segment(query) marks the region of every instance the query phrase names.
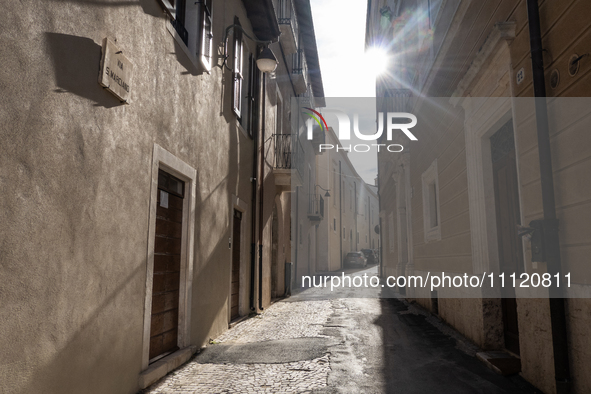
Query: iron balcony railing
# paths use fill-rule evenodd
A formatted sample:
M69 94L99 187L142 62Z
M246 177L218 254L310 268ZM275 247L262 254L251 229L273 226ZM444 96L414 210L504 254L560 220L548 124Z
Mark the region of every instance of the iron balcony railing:
M293 160L295 155L292 148L292 134L275 134L274 137L275 147L274 151L275 163L275 168L280 169L291 169Z
M411 89L387 89L384 93L385 98L380 99L385 101L389 106L388 108L397 112L409 112L410 108L409 106L412 93Z
M277 169L296 169L302 176L304 167L303 158L303 149L299 140L296 134L274 134L274 167Z
M392 111L395 112L410 112L410 108L412 93L411 89L387 89L383 92L384 96L376 99L377 110L384 113ZM386 138L385 132L378 138L378 142L383 142Z
M324 216L324 201L323 197L319 194L309 194L309 202L308 215L311 220L322 220Z
M290 25L293 33L293 36L297 38L299 35L299 28L297 20L295 8L293 0L279 0L278 3L277 13L278 23L281 25Z
M310 84L308 84L308 88L306 90L299 98L300 105L304 107L308 107L315 108L316 104L314 98Z
M293 54L292 71L293 74L302 74L306 80L307 65L305 56L304 51L303 49L298 49L296 53Z
M293 56L291 74L292 72L292 78L291 78L296 94L301 94L305 92L307 88L308 73L305 55L304 50L301 48L291 55Z

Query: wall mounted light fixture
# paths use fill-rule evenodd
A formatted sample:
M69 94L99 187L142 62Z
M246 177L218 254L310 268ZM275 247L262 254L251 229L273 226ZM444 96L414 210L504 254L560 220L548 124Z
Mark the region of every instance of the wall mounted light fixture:
M226 63L229 56L228 53L228 47L227 43L229 32L234 29L238 29L248 38L254 42L263 46L263 49L257 57L256 63L260 71L264 73L270 73L274 71L278 64L277 59L270 48L268 46L274 41L264 41L254 38L244 31L243 27L237 24L229 25L225 30L224 41L224 59L222 67L225 65L230 70Z
M330 189L327 189L329 190L323 188L319 185L315 185L315 187L317 187L325 191L326 191L326 192L324 196L325 197L331 197L330 192L329 194Z

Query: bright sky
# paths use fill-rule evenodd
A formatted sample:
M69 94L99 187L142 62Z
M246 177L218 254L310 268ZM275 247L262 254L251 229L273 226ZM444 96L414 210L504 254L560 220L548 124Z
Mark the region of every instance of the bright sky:
M326 97L375 97L375 75L368 73L365 58L365 27L367 4L367 0L311 0L312 11L325 93Z
M375 97L375 70L378 63L375 58L365 53L365 28L367 5L367 0L311 0L312 12L325 95L327 98L336 97ZM349 157L361 177L369 184L374 184L374 179L377 175L377 155L375 151L362 154L350 154ZM327 99L327 108L331 107L331 101ZM356 141L347 141L347 145ZM364 133L375 132L375 129Z

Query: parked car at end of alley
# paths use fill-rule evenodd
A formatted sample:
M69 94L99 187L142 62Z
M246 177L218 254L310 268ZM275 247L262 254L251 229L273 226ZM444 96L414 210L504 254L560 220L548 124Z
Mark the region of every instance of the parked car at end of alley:
M354 266L358 266L365 267L367 264L367 259L362 252L357 251L355 252L350 252L345 256L344 265L346 267Z
M361 249L361 251L364 255L367 260L367 263L370 264L375 264L377 263L377 259L375 254L373 250L371 249Z

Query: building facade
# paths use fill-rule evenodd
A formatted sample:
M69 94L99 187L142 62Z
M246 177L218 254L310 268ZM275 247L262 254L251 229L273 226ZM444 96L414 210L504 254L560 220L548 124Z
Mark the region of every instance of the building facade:
M0 368L0 391L15 393L136 393L190 358L192 354L228 328L230 322L260 311L286 292L285 263L291 261L291 185L295 166L278 158L282 155L297 155L299 116L293 116L290 101L293 96L324 97L309 0L221 1L143 0L136 2L24 2L7 6L0 20L2 26L0 54L3 63L1 116L0 171L3 198L0 210L1 257L0 328L4 360ZM274 73L262 73L257 62L268 45L279 62Z
M329 126L326 136L325 144L329 144L339 148L325 150L317 156L318 186L318 192L322 195L328 189L330 196L324 204L324 220L318 225L317 236L318 247L317 252L317 272L335 271L343 268L343 262L347 253L364 249L379 249L379 236L375 229L379 224L379 206L375 186L366 184L354 168L348 156L349 152L341 144L333 129Z
M589 147L591 142L586 130L590 120L586 96L590 96L591 64L588 60L590 23L583 15L590 10L588 2L575 0L559 2L537 1L394 1L368 2L367 45L387 47L393 59L388 73L377 83L378 109L416 113L419 118L416 141L405 140L405 153L398 155L383 153L378 156L380 211L384 275L431 275L443 272L476 274L510 272L529 275L569 271L575 278L564 294L568 299L548 299L548 292L537 298L520 297L519 291L470 298L446 288L430 294L429 289L406 288L406 296L431 310L484 349L503 350L520 360L522 376L544 392L590 392L591 380L588 374L591 346L587 332L590 316L589 273L583 269L588 240L591 194L588 189L591 162L587 153L577 147ZM546 233L556 234L542 243L549 252L543 259L527 238L519 238L517 225L531 227L539 219Z

